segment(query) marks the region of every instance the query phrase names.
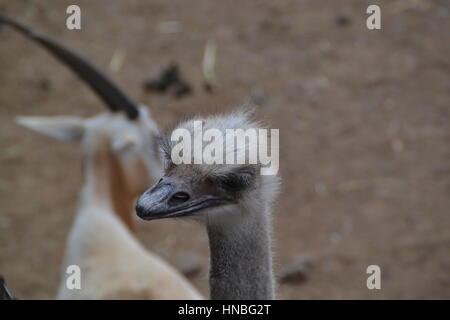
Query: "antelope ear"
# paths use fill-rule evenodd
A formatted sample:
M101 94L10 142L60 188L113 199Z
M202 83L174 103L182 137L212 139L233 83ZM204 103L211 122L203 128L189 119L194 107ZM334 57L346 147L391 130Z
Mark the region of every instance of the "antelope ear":
M56 116L52 117L17 117L15 122L27 128L38 132L45 135L55 138L59 140L70 141L77 141L81 139L85 130L85 120L81 118L77 117L69 116Z

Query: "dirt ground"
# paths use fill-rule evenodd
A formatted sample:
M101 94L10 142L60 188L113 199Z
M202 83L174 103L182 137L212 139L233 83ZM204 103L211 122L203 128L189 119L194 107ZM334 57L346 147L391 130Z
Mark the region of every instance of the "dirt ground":
M229 110L250 100L259 105L257 117L280 129L282 193L274 210L275 265L278 272L301 256L310 258L311 268L303 282L279 285L278 297L284 299L450 299L450 153L449 124L450 116L450 5L446 0L326 1L301 0L291 1L187 1L182 0L126 1L0 1L0 10L64 42L93 60L135 99L149 106L160 125L164 126L183 115ZM79 145L54 141L19 127L13 122L16 115L75 115L90 116L105 110L98 98L70 72L40 47L4 26L0 32L0 273L5 276L12 292L21 299L47 299L55 296L66 237L74 217L81 180ZM147 247L171 262L183 251L201 255L202 271L190 280L204 293L208 291L207 275L208 251L205 230L195 223L163 220L150 223L139 222L139 237ZM177 62L185 78L194 88L193 94L180 99L146 92L142 89L143 82L156 71L172 61ZM209 38L218 42L217 71L218 87L212 95L202 89L201 63L205 44ZM82 11L82 31L70 31L65 28L66 6L75 2ZM366 28L366 9L369 4L379 4L382 11L382 30L372 32ZM372 264L380 265L382 271L381 290L368 290L366 268ZM181 29L179 33L162 33L158 27L163 21L179 21ZM123 66L116 72L107 69L114 53L124 54Z

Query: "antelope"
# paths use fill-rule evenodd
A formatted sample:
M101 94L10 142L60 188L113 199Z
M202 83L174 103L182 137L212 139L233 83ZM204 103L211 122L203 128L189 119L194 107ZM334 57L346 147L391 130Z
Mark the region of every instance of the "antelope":
M57 139L67 141L80 141L83 158L83 169L84 181L79 200L79 208L67 240L60 284L57 295L57 299L202 299L200 293L178 272L166 262L156 255L146 250L133 234L134 199L162 175L161 162L157 148L158 128L149 111L143 106L138 106L109 79L85 59L59 42L28 27L11 18L0 14L0 23L5 23L41 45L65 64L95 91L108 107L110 111L87 119L71 116L41 117L18 117L16 122L30 129ZM67 287L67 267L77 265L81 272L81 288L72 290Z

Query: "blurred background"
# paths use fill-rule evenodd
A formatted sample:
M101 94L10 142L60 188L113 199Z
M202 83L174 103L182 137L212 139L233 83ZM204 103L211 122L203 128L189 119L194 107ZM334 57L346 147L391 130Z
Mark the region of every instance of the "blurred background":
M0 11L62 41L91 59L136 100L148 106L162 127L185 115L230 110L249 101L258 105L257 118L280 130L282 191L274 211L275 270L281 280L278 297L284 299L411 299L450 298L450 141L449 137L450 93L450 3L445 0L336 1L290 0L229 1L185 0L71 1L0 0ZM81 181L80 145L55 141L15 125L14 118L19 115L71 115L90 116L105 111L103 104L81 81L39 46L6 27L0 27L0 273L6 277L10 290L21 299L45 299L55 297L66 238L74 218ZM189 279L206 295L208 291L208 258L207 237L203 227L193 222L169 221L138 222L138 236L145 246L175 265L187 260L196 266ZM181 95L169 93L161 94L145 90L145 83L170 63L175 63L191 91ZM201 66L205 45L209 39L217 42L216 85L211 93L204 90ZM66 9L71 3L81 6L82 30L66 29ZM371 4L380 5L382 29L371 31L366 28L366 7ZM381 290L368 290L366 269L371 263L382 267Z

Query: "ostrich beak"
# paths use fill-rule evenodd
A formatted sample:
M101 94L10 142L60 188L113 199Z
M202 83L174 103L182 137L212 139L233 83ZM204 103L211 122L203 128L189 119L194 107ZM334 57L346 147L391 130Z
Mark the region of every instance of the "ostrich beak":
M154 185L138 198L136 205L136 212L139 217L145 220L150 220L185 216L189 216L200 211L205 209L232 203L232 200L212 195L202 195L194 197L190 191L184 188L184 190L177 185L177 183L168 181L165 179L161 179L158 183Z

